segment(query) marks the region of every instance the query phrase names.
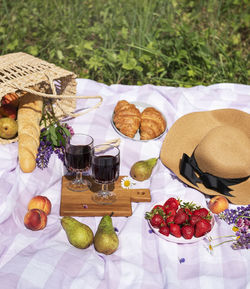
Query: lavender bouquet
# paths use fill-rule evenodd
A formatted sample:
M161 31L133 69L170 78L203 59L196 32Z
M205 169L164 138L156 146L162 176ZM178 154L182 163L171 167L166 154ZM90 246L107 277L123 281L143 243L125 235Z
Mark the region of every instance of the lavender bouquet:
M248 206L240 206L235 209L227 209L223 212L219 214L219 218L223 220L230 225L233 225L233 232L234 230L236 236L236 240L232 243L232 248L235 249L249 249L250 247L250 205L246 205Z
M239 206L235 209L227 209L218 215L220 219L225 221L227 224L232 225L232 230L235 234L231 235L214 238L210 237L206 238L209 243L208 248L211 254L213 252L214 248L225 243L232 242L231 246L233 250L244 249L250 249L250 205L246 206ZM217 244L213 245L212 242L219 239L224 239L223 241Z

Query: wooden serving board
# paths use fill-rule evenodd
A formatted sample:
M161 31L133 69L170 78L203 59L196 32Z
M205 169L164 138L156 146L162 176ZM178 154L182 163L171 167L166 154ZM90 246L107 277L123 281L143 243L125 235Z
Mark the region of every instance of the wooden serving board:
M86 177L91 183L91 190L89 189L83 192L78 192L72 191L67 188L67 182L71 181L71 177L67 176L63 176L62 179L61 197L60 210L60 216L101 216L113 213L113 216L131 216L132 214L131 202L150 202L151 200L150 189L126 189L122 188L121 183L121 179L125 176L120 176L116 182L109 189L114 190L117 196L117 200L113 203L108 205L100 205L96 203L91 199L92 195L100 189L100 185L96 184L90 177Z

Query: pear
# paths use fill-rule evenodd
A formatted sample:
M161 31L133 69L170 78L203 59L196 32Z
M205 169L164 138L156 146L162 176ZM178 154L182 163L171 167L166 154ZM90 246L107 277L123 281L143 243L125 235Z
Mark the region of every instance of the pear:
M62 226L66 233L67 237L69 241L74 247L82 249L88 248L93 242L94 235L90 227L85 224L82 223L73 218L68 216L64 216L61 220L61 222Z
M119 240L112 223L112 219L110 215L107 215L103 216L98 226L98 228L94 237L94 246L96 250L97 251L106 255L110 255L116 251L119 245Z
M18 128L17 123L17 121L11 118L7 117L2 117L4 118L0 118L0 137L6 139L10 139L16 136Z
M132 178L138 181L143 181L149 179L152 173L153 169L157 162L158 158L149 158L151 159L139 161L133 164L132 168L131 166L130 174Z

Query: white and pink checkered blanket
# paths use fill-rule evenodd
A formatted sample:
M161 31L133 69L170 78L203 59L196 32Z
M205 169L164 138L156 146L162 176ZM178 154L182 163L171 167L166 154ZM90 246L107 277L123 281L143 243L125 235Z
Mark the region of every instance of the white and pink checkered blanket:
M0 289L7 289L173 289L223 289L250 289L250 250L233 250L228 242L215 248L213 256L208 252L206 241L189 244L178 244L164 240L152 233L144 216L154 202L161 201L174 194L206 205L207 200L203 194L186 186L172 175L168 169L159 161L153 171L151 179L135 185L139 187L150 188L152 203L132 203L133 215L130 217L113 217L113 225L117 228L120 243L117 251L110 256L99 254L92 246L84 250L78 249L70 245L60 223L61 178L66 170L61 162L56 156L52 155L48 168L43 170L37 169L28 175L21 172L18 164L17 143L0 146ZM146 142L137 142L120 136L113 128L110 122L113 110L118 100L136 101L150 104L164 112L169 128L180 117L191 112L227 108L235 108L250 113L250 87L246 85L232 84L218 84L205 87L178 88L148 85L140 86L113 85L109 86L90 80L78 79L77 95L99 95L103 97L103 104L97 109L79 117L68 121L75 131L92 135L96 144L121 137L121 175L129 175L131 165L136 161L159 156L164 136L157 140ZM36 195L48 196L52 204L52 211L48 218L47 226L42 231L32 231L27 229L23 222L29 200ZM218 220L213 231L214 236L231 235L233 229L223 221ZM77 217L78 220L90 226L95 233L101 217ZM77 100L77 109L91 107L97 100Z

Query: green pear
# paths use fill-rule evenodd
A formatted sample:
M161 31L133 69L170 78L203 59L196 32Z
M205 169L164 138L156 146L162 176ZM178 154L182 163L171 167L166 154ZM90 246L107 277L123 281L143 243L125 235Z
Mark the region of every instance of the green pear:
M7 117L2 117L4 118L0 118L0 137L6 139L10 139L16 136L18 130L17 121L11 118Z
M131 168L130 173L130 174L132 178L138 181L143 181L149 179L152 173L153 169L157 162L158 158L149 158L151 159L135 162Z
M97 251L104 254L109 255L115 252L117 249L119 245L119 240L112 223L112 219L110 215L106 215L104 216L103 216L98 226L98 228L94 237L94 246L96 250Z
M90 227L82 223L71 217L66 216L61 219L61 222L62 226L66 233L67 237L69 241L74 247L82 249L88 248L93 242L94 235Z

